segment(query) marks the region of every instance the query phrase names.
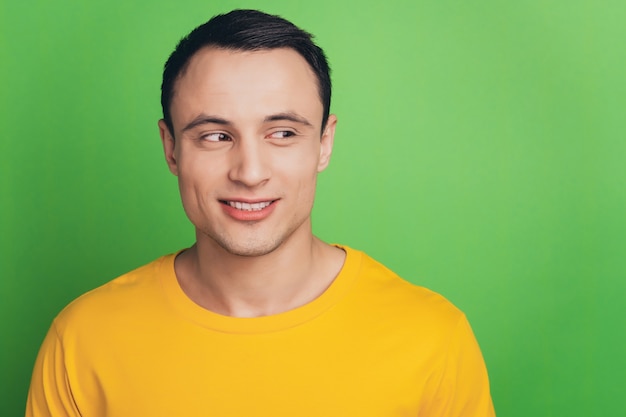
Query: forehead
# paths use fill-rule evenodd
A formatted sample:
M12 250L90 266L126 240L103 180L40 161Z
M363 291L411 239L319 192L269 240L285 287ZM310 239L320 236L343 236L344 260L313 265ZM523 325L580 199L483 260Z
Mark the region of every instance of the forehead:
M287 111L309 113L308 117L321 117L323 111L316 77L305 59L293 49L284 48L254 51L229 50L216 48L202 48L191 58L185 70L179 77L175 85L171 109L174 122L183 122L188 113L209 112L232 118L238 116L263 117L267 114Z

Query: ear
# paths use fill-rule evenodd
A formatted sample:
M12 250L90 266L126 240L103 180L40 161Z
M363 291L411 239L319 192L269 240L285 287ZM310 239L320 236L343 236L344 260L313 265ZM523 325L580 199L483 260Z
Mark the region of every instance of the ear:
M160 119L158 123L160 136L162 141L163 148L166 161L168 165L169 169L174 175L178 176L178 172L177 161L175 153L175 142L174 138L166 124L164 120Z
M317 170L319 172L323 171L328 166L332 152L333 147L334 143L334 138L337 121L336 115L330 114L325 127L321 137L320 157L319 158Z

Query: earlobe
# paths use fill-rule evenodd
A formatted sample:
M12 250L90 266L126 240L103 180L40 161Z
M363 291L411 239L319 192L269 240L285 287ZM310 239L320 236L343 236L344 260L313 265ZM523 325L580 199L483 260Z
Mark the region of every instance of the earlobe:
M162 141L163 148L166 161L169 169L174 175L178 176L177 160L175 154L175 142L174 138L169 129L167 125L162 118L158 123L160 136Z
M337 117L333 114L331 114L328 119L323 133L321 138L320 155L318 166L318 172L324 171L328 165L330 161L331 156L334 143L334 138L337 121Z

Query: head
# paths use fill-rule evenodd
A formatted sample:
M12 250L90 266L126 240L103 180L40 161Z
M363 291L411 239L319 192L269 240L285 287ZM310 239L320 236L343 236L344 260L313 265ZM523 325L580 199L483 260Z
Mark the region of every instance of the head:
M214 18L194 31L180 43L166 64L163 85L163 102L164 118L158 123L167 163L172 173L177 176L184 210L195 227L198 247L209 247L239 256L262 256L280 248L297 247L312 240L310 217L314 198L317 175L328 165L333 145L336 117L329 114L330 88L328 66L321 50L311 42L311 36L283 19L254 11L236 11Z
M218 15L196 28L181 40L165 64L161 90L161 102L164 121L173 137L174 132L170 106L176 91L176 82L185 72L190 60L199 50L209 47L238 51L258 51L285 48L293 49L308 63L317 80L320 98L323 108L321 127L323 131L329 116L331 97L331 87L330 70L324 51L312 41L313 36L281 17L264 13L256 10L234 10L226 14Z

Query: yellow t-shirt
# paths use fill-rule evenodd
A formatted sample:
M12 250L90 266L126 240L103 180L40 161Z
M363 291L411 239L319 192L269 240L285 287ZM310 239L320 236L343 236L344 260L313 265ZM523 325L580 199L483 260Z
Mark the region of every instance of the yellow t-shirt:
M405 281L363 253L344 247L347 255L344 267L330 287L317 299L301 307L280 314L256 318L233 318L207 311L189 300L179 286L174 273L174 255L165 256L87 293L68 305L55 319L42 346L36 362L28 398L26 416L185 417L189 416L244 417L291 417L494 416L484 361L464 315L440 295Z

